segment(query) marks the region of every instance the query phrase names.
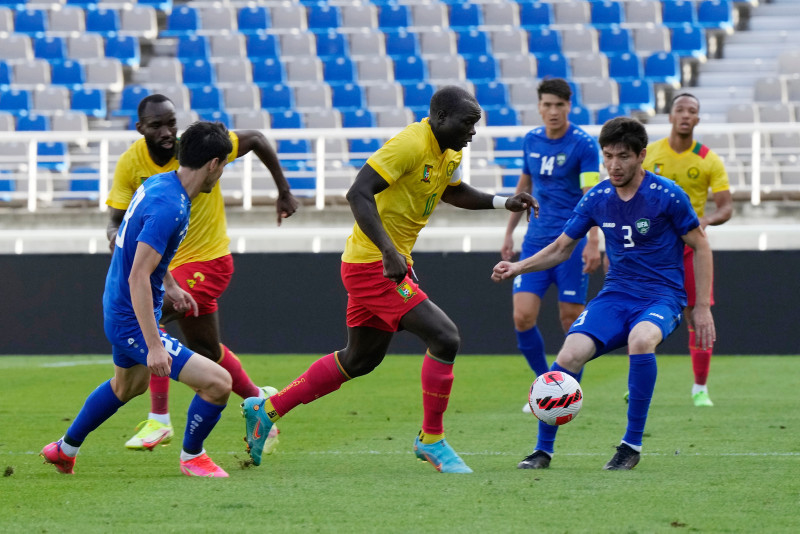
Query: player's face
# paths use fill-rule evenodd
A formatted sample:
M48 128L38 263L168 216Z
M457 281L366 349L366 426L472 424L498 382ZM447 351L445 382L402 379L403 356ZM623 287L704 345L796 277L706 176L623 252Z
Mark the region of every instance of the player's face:
M603 162L613 186L617 188L625 187L636 177L640 170L647 150L643 149L640 154L636 154L632 149L622 145L611 145L602 148Z
M431 121L431 127L442 151L449 149L459 151L468 145L475 133L475 124L481 119L481 109L475 102L463 101L454 110L446 112L441 111Z
M559 133L565 130L568 124L568 118L571 108L571 103L555 95L546 93L541 95L538 105L538 110L541 116L546 129L550 133Z
M680 135L687 136L692 135L694 127L699 123L699 102L694 98L688 96L684 96L677 99L673 104L672 109L669 115L670 122L674 132Z
M137 124L137 131L144 137L149 153L156 163L164 165L176 155L177 125L174 105L168 101L156 103L150 102L145 106L141 119Z

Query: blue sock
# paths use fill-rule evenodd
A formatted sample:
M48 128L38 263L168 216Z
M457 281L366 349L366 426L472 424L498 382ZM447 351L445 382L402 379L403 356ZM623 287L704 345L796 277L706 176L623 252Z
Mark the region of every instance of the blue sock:
M538 450L549 453L551 456L554 452L554 444L558 427L558 426L549 425L540 421L538 424L538 431L537 442L535 450ZM557 362L553 362L550 371L561 371L571 376L580 382L580 380L582 373L575 374L560 366Z
M542 374L548 371L548 367L546 357L543 338L537 326L535 326L525 331L517 331L518 347L530 366L537 376Z
M645 354L631 354L628 382L629 393L628 406L628 424L623 441L631 445L642 446L642 439L650 403L653 395L657 374L656 358L654 352Z
M80 446L90 432L97 428L114 414L124 403L117 398L108 380L96 388L87 398L82 408L65 434L65 440L69 445Z
M222 412L226 405L216 405L202 399L199 395L195 395L190 404L187 416L187 423L184 436L183 445L183 450L189 454L198 454L202 452L203 448L203 443L220 418Z

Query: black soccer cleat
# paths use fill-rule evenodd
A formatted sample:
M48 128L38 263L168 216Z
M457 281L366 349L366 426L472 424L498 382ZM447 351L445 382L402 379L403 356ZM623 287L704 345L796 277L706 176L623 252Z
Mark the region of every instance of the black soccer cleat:
M626 444L623 443L616 447L617 451L613 457L604 467L605 470L632 470L639 462L641 454Z
M542 451L537 450L523 460L517 465L518 469L544 469L549 468L551 457L550 455Z

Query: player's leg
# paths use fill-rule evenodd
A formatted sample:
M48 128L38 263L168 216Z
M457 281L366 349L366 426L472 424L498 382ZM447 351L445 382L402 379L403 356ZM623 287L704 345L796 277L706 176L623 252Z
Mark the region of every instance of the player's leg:
M700 407L709 407L713 405L708 393L707 381L710 370L710 363L714 347L703 349L697 347L694 328L691 319L691 314L696 301L694 270L694 252L688 245L684 250L684 261L685 287L687 294L688 305L684 311L684 316L686 320L689 336L689 351L692 363L694 382L691 393L694 405ZM714 305L713 290L713 284L710 299L711 304Z
M537 376L548 370L544 341L537 324L541 306L541 299L539 295L531 292L515 291L512 298L513 302L513 317L518 348L531 368Z

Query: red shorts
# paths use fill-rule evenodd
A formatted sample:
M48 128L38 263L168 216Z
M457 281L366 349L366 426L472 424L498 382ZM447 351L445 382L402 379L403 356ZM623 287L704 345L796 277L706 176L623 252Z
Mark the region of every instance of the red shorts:
M687 245L684 249L685 288L687 294L688 306L694 307L696 302L696 290L694 272L694 265L693 261L694 257L694 252L692 248ZM713 270L712 273L712 281L710 293L710 304L714 306L713 281Z
M223 293L229 284L234 271L233 256L229 254L212 260L201 262L192 262L181 265L169 271L183 289L190 293L197 303L200 315L212 314L218 310L217 300ZM185 316L191 315L191 310Z
M346 323L348 327L364 326L390 332L396 332L402 317L428 297L411 278L407 275L401 284L397 284L383 276L383 263L379 261L371 263L342 263L341 275L344 286L348 293L348 301Z

